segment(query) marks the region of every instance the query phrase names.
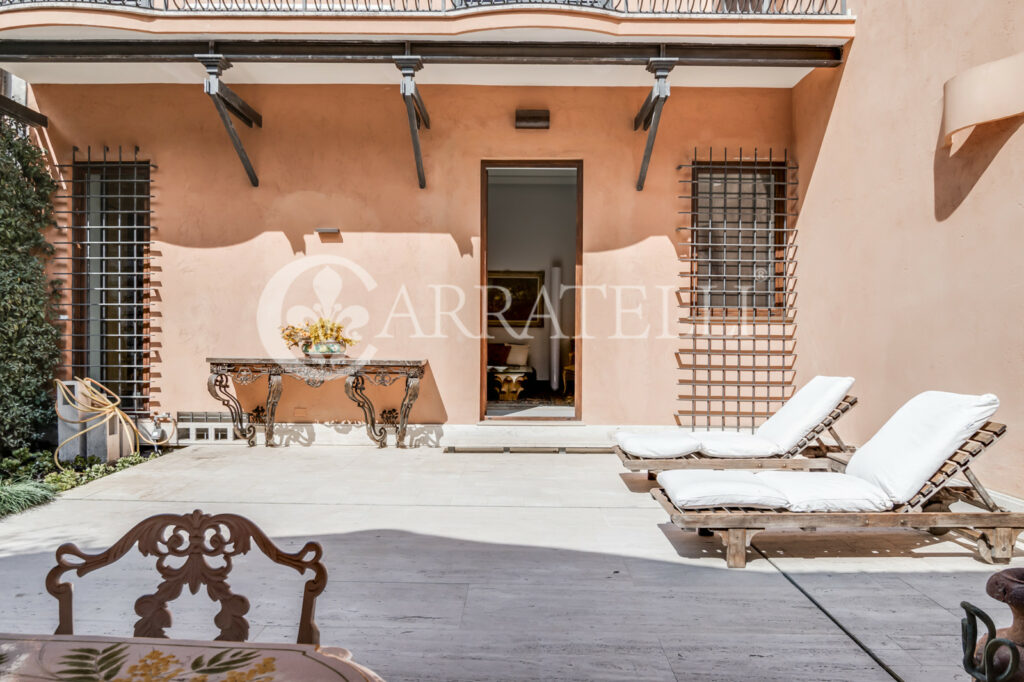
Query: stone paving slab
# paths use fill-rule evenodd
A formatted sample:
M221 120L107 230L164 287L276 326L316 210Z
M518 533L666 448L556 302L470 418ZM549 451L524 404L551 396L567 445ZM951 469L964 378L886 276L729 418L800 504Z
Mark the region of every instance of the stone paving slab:
M316 611L324 645L343 646L389 680L888 680L893 679L780 573L786 572L906 680L944 681L964 678L959 666L959 601L967 598L993 614L999 626L1009 623L1009 611L984 595L984 583L994 569L975 560L971 546L914 531L892 532L758 535L753 543L771 562L754 552L746 570L727 570L719 542L675 529L649 495L646 477L624 473L614 455L445 453L437 449L311 448L244 448L209 445L188 448L68 492L55 503L0 521L0 631L49 632L56 626L56 603L42 587L56 547L69 539L92 551L105 548L137 521L157 512L230 511L250 517L286 549L298 549L308 538L322 542L331 578ZM75 580L76 630L96 634L130 635L133 600L156 587L153 564L134 554L111 568ZM252 640L289 641L294 637L303 579L252 554L238 563L230 584L251 600ZM210 638L215 607L202 595L184 595L175 606L171 636Z

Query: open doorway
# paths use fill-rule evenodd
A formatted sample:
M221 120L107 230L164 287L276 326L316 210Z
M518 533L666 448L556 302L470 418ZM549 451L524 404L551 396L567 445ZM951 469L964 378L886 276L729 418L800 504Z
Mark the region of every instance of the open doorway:
M483 273L486 334L482 351L482 416L486 419L521 419L566 420L579 419L579 364L577 288L580 282L580 247L582 163L578 162L533 162L484 162L482 182L483 222Z

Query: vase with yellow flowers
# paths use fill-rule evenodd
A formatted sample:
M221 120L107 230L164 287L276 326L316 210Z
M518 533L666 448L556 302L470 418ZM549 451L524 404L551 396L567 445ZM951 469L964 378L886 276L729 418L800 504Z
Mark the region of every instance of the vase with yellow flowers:
M322 317L314 321L307 321L300 325L288 325L282 328L281 335L289 347L297 347L308 357L318 357L323 358L335 356L344 356L347 347L354 344L355 340L344 335L344 325Z

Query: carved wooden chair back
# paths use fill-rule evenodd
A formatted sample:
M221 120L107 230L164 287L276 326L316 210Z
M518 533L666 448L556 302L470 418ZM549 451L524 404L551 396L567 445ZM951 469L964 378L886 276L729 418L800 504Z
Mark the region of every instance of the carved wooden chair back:
M298 644L319 645L319 633L314 621L315 601L326 587L327 571L322 561L322 546L316 542L308 542L296 553L282 552L250 519L234 514L206 514L196 509L190 515L160 514L141 521L107 550L98 554L87 554L71 543L62 544L56 551L57 564L46 576L46 590L58 600L59 622L55 634L73 634L72 584L61 580L65 572L75 571L80 577L97 569L114 563L137 545L142 555L156 557L156 569L164 579L154 593L141 596L135 603L135 612L141 617L134 625L134 637L166 638L165 629L172 625L168 603L179 597L185 585L194 595L203 584L210 598L222 607L213 619L221 634L215 639L223 641L246 641L250 626L245 617L250 604L244 596L234 594L226 581L235 556L247 554L254 543L272 562L293 568L301 574L312 570L313 576L305 583L297 639Z

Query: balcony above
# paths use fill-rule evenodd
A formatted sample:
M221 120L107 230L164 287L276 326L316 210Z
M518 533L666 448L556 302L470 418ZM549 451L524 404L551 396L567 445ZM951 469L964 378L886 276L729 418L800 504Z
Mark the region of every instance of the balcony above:
M853 38L855 19L841 0L0 0L0 41L43 40L89 41L108 40L221 40L246 36L268 40L431 40L509 42L580 43L646 42L667 44L706 43L749 45L843 45Z
M195 83L203 72L194 55L216 51L235 64L227 76L232 83L397 83L394 55L419 55L427 68L416 78L423 84L627 86L649 87L648 62L659 57L677 60L672 82L683 87L791 87L812 69L838 66L854 33L855 20L841 0L495 0L0 0L0 67L32 83Z
M96 10L113 9L162 14L198 13L211 14L259 14L292 15L298 14L359 15L401 14L424 15L516 9L544 9L604 12L625 15L668 15L679 18L756 19L775 18L842 17L847 15L846 0L517 0L301 0L0 0L0 11L16 8L23 9L86 8Z

